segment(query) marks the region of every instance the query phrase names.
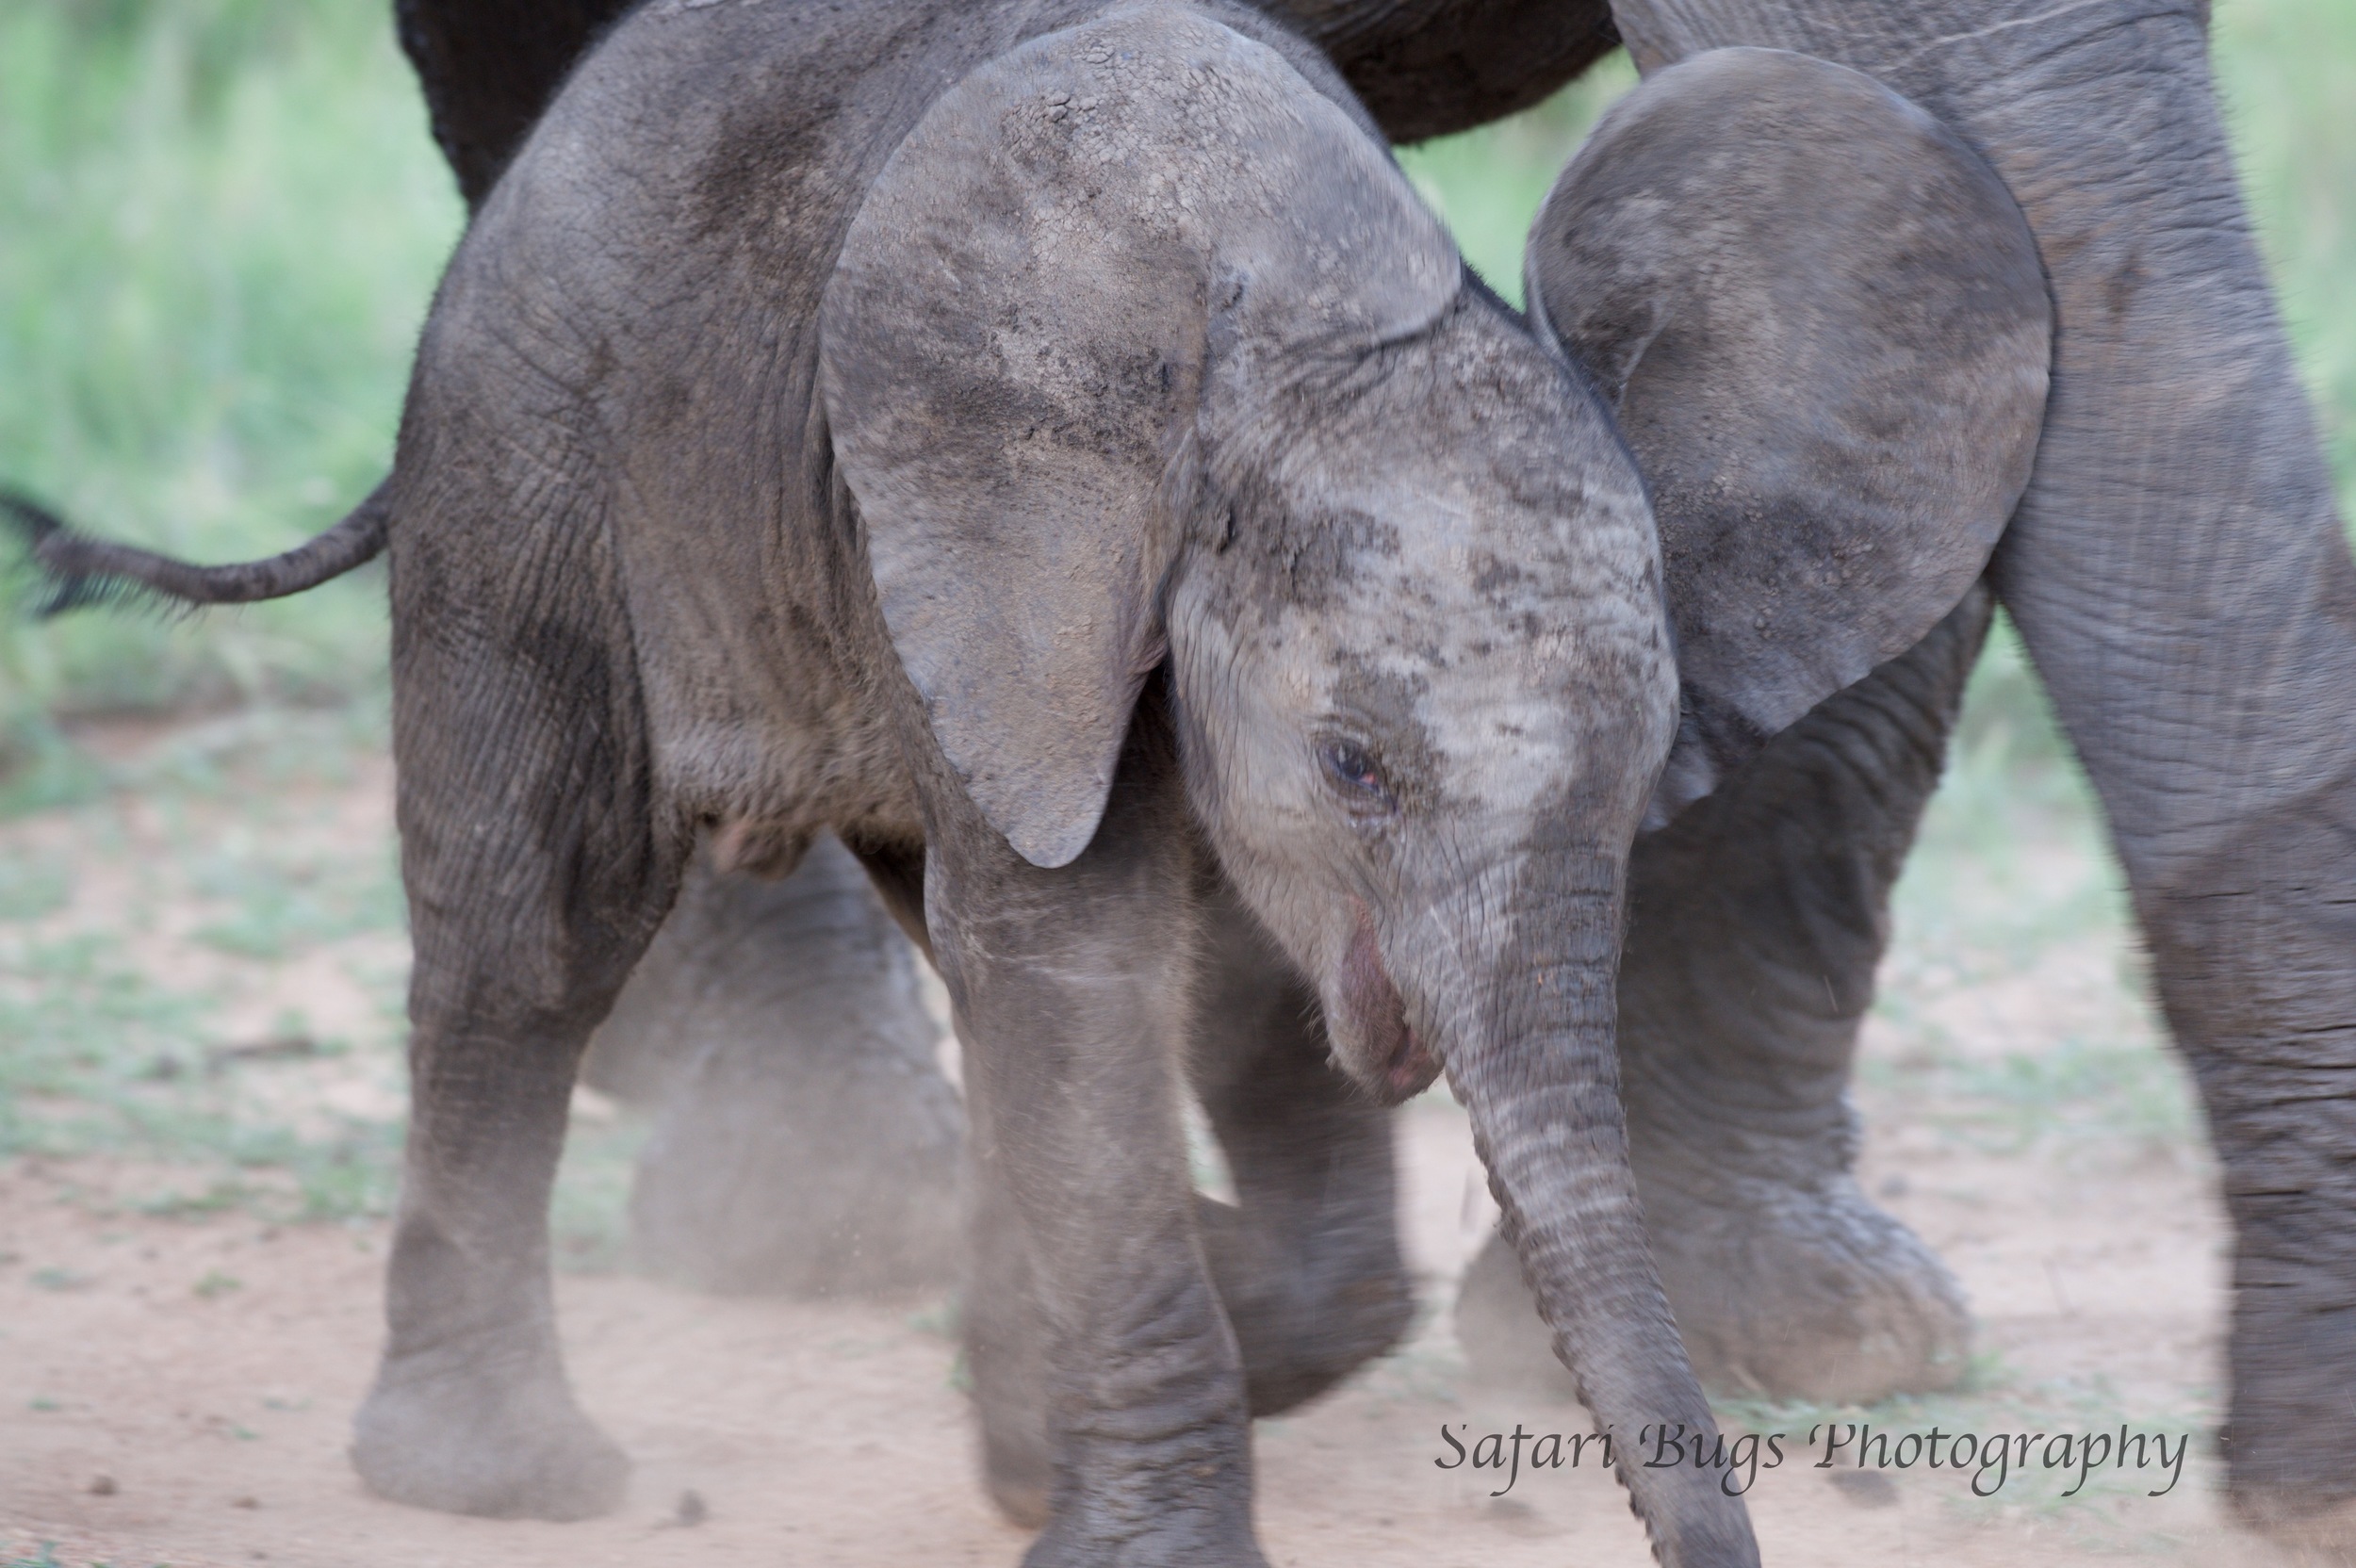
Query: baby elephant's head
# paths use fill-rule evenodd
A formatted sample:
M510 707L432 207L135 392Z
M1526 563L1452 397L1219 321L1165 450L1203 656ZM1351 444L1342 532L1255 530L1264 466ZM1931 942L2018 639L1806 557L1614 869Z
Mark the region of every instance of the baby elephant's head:
M1385 1101L1450 1075L1562 1353L1600 1422L1710 1424L1657 1283L1626 1160L1612 1031L1623 871L1631 841L1821 699L1911 645L1968 591L2025 480L2045 389L2047 306L2026 230L1994 178L1930 121L1863 76L1793 56L1737 50L1661 74L1612 114L1557 189L1531 242L1530 323L1481 290L1330 75L1186 8L1157 5L1034 40L950 90L894 154L850 231L822 318L828 416L892 637L943 756L984 817L1036 866L1069 863L1093 838L1142 682L1167 668L1188 797L1227 877L1318 992L1339 1068ZM1668 1561L1748 1561L1741 1506L1690 1471L1626 1474Z
M1228 874L1318 988L1337 1064L1377 1097L1394 1101L1426 1088L1445 1062L1460 1065L1491 1004L1530 980L1567 1004L1582 980L1540 972L1581 954L1608 1008L1618 931L1618 869L1677 728L1677 691L1654 526L1635 466L1599 402L1524 327L1473 286L1441 297L1431 320L1363 351L1217 367L1183 482L1186 520L1164 613L1189 795Z

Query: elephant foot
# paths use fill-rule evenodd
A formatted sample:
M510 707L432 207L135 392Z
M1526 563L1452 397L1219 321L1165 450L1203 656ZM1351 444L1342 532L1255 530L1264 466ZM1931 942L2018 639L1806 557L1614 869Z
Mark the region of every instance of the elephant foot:
M1714 1392L1841 1403L1870 1403L1897 1394L1952 1387L1965 1371L1972 1325L1959 1288L1939 1261L1902 1224L1871 1205L1845 1176L1808 1189L1755 1186L1733 1200L1702 1200L1653 1183L1643 1195L1662 1283L1697 1375ZM1495 1237L1465 1275L1457 1305L1457 1330L1476 1379L1527 1389L1534 1383L1570 1396L1570 1379L1557 1364L1511 1250Z
M368 1490L391 1501L450 1513L569 1522L610 1513L623 1502L630 1466L627 1456L579 1410L560 1371L552 1367L515 1379L498 1376L487 1358L466 1360L435 1355L385 1364L357 1415L351 1457Z
M1757 1188L1746 1204L1721 1207L1656 1189L1645 1194L1663 1284L1697 1372L1706 1383L1726 1392L1855 1404L1954 1386L1966 1371L1972 1322L1959 1286L1939 1259L1904 1225L1867 1201L1844 1174L1812 1190Z
M1268 1568L1267 1560L1246 1525L1169 1524L1148 1531L1089 1529L1068 1515L1059 1515L1048 1523L1023 1558L1023 1568Z
M2272 1541L2298 1568L2356 1568L2356 1498L2342 1498L2315 1510L2312 1495L2263 1491L2233 1493L2233 1508L2250 1528Z
M691 1286L722 1293L829 1296L947 1286L957 1272L963 1107L935 1058L940 1028L924 1004L913 949L878 902L861 864L830 835L812 844L801 866L780 883L718 871L706 856L692 866L673 912L590 1045L583 1081L652 1113L655 1127L640 1159L631 1203L633 1261Z
M1216 1288L1239 1347L1244 1364L1248 1405L1253 1417L1281 1414L1324 1393L1402 1340L1414 1321L1415 1295L1390 1230L1364 1224L1335 1224L1321 1232L1306 1224L1274 1229L1256 1223L1254 1214L1197 1195L1195 1210Z
M2228 1502L2245 1525L2284 1547L2294 1562L2356 1565L2356 1474L2347 1462L2356 1441L2356 1316L2338 1288L2312 1294L2293 1287L2271 1297L2244 1286L2236 1303L2229 1356L2232 1389L2227 1423L2217 1441L2226 1464Z
M993 1429L985 1413L982 1462L985 1488L1005 1519L1021 1527L1038 1529L1049 1523L1052 1464L1043 1444L1043 1432L1029 1429L1014 1437Z

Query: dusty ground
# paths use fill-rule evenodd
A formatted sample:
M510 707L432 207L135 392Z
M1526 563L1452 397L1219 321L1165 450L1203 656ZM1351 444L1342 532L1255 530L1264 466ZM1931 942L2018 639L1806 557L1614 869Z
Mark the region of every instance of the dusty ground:
M450 1519L377 1502L360 1490L342 1450L377 1345L389 1130L398 1111L399 906L388 899L388 773L370 743L236 727L111 737L127 792L0 825L0 1564L528 1564L1015 1562L1027 1538L996 1519L976 1489L941 1301L824 1305L702 1298L608 1269L632 1130L587 1102L560 1202L563 1330L581 1398L638 1462L630 1504L612 1520L567 1526ZM1900 934L1860 1074L1865 1185L1947 1257L1971 1292L1981 1332L1969 1392L1857 1413L1730 1406L1730 1420L1785 1433L1789 1458L1749 1494L1767 1562L2019 1564L2130 1560L2258 1565L2290 1560L2224 1527L2208 1439L2219 1385L2223 1228L2181 1081L2154 1043L2084 825L2038 818L1991 829L1962 804L1900 899ZM1579 1430L1575 1409L1466 1387L1446 1318L1450 1278L1490 1222L1459 1111L1429 1098L1404 1116L1408 1223L1432 1311L1415 1342L1310 1412L1259 1429L1261 1534L1276 1564L1637 1564L1649 1559L1614 1485L1594 1468L1502 1477L1456 1467L1439 1432ZM2070 1478L2035 1468L1981 1500L1961 1473L1823 1471L1804 1434L1829 1416L1904 1432L2138 1430L2191 1440L2181 1480L2109 1474L2065 1500Z

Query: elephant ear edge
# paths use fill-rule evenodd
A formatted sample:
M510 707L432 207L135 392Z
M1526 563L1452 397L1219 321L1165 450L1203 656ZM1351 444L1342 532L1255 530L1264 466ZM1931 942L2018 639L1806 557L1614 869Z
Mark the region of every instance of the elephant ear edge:
M851 225L820 307L822 390L841 479L851 491L890 641L924 705L931 734L975 808L1024 859L1046 869L1069 864L1094 839L1141 684L1165 656L1162 594L1188 514L1187 481L1207 385L1248 402L1301 364L1339 359L1427 328L1461 291L1462 260L1371 134L1275 51L1185 7L1132 6L1036 39L990 61L941 94L892 154Z
M1588 375L1612 407L1653 498L1682 691L1679 734L1646 818L1658 827L1820 701L1920 641L1977 580L2029 481L2049 385L2051 302L2028 224L1992 170L1939 122L1861 72L1787 51L1736 48L1709 52L1654 74L1607 114L1551 190L1530 237L1525 281L1533 326Z

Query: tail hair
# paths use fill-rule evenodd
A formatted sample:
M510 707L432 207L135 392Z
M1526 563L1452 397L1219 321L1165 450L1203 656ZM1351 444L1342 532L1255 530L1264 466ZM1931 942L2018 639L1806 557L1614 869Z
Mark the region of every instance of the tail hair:
M143 549L96 539L74 531L53 512L21 493L0 490L0 511L23 537L49 589L35 612L45 619L76 609L150 595L188 606L244 603L279 597L307 590L365 564L385 548L391 519L388 478L339 522L291 550L261 560L205 567Z

